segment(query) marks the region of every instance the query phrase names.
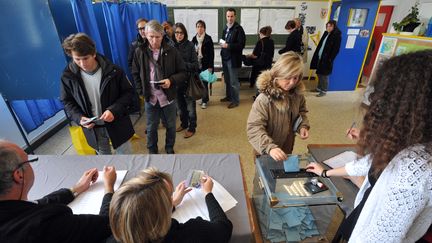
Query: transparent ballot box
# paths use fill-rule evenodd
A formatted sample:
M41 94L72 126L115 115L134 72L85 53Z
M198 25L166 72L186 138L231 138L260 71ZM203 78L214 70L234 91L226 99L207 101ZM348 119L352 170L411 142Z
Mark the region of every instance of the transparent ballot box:
M267 242L331 242L335 235L340 224L344 218L344 214L337 203L342 202L342 195L337 189L330 179L318 177L314 174L305 171L306 166L312 158L309 156L300 156L300 171L296 172L285 172L283 162L276 162L269 155L264 155L256 159L256 172L253 185L253 191L252 198L260 228L262 237Z

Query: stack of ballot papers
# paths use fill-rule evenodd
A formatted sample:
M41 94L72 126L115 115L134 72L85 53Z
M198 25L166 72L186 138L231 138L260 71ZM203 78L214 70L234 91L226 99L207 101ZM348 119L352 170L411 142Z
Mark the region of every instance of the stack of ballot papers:
M292 207L271 209L266 199L263 195L262 200L256 199L255 201L261 230L266 239L272 242L290 242L294 241L297 242L316 235L320 234L315 223L315 220L308 206L302 207Z
M185 222L192 218L200 217L206 220L210 220L208 211L207 206L205 202L205 196L201 189L197 188L193 188L190 192L185 195L181 204L178 205L173 213L172 217L181 223ZM236 200L220 183L213 179L214 184L212 192L216 199L219 203L221 207L225 212L236 206L238 202Z
M91 185L89 189L79 195L68 205L72 210L74 214L99 214L100 209L104 194L103 171L98 171L99 175L97 181ZM117 176L116 181L114 186L114 190L117 190L120 186L128 170L116 170Z

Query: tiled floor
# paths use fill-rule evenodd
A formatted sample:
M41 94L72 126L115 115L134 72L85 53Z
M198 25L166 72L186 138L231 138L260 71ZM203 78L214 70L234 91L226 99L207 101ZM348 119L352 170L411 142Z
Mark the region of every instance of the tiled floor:
M197 104L198 125L196 134L192 137L187 139L183 138L183 133L177 133L175 149L176 153L185 153L189 154L200 153L239 153L243 164L245 180L248 188L251 188L254 171L254 166L251 146L248 142L246 134L246 122L253 100L254 90L248 87L248 83L242 83L241 90L241 102L239 107L232 109L226 109L227 103L222 103L218 100L224 96L224 85L221 81L213 84L213 91L208 108L204 110ZM345 132L354 120L360 125L361 118L360 105L362 89L356 91L342 92L330 92L324 97L315 97L315 93L306 92L307 105L309 109L308 117L311 125L310 138L306 140L297 139L295 144L294 153L303 153L307 152L306 144L353 143L346 136ZM76 154L71 142L68 127L65 127L35 150L35 154ZM135 125L136 134L140 137L132 141L134 153L147 153L145 133L145 116L140 118L133 117L134 121L138 119ZM159 131L159 147L164 148L165 131L162 125ZM314 83L305 81L306 85L310 88Z

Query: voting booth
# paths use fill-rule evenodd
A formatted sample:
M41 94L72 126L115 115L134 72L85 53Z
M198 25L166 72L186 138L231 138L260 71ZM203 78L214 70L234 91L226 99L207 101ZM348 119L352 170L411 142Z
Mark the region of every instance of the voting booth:
M252 198L261 232L262 238L265 242L331 242L335 235L340 224L344 217L344 213L338 205L343 199L342 195L329 178L325 178L319 177L312 173L306 172L304 169L309 161L313 161L312 156L304 156L300 161L300 170L296 172L285 172L284 166L284 162L277 162L268 155L263 155L256 159L256 172L253 184L253 191Z

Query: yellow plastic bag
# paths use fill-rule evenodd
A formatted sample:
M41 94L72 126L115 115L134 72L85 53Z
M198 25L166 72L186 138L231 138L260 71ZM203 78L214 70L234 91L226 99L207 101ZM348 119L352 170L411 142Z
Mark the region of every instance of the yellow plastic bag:
M96 153L94 149L90 146L88 144L81 127L79 126L70 126L69 129L72 141L72 143L76 151L79 155L95 155Z

